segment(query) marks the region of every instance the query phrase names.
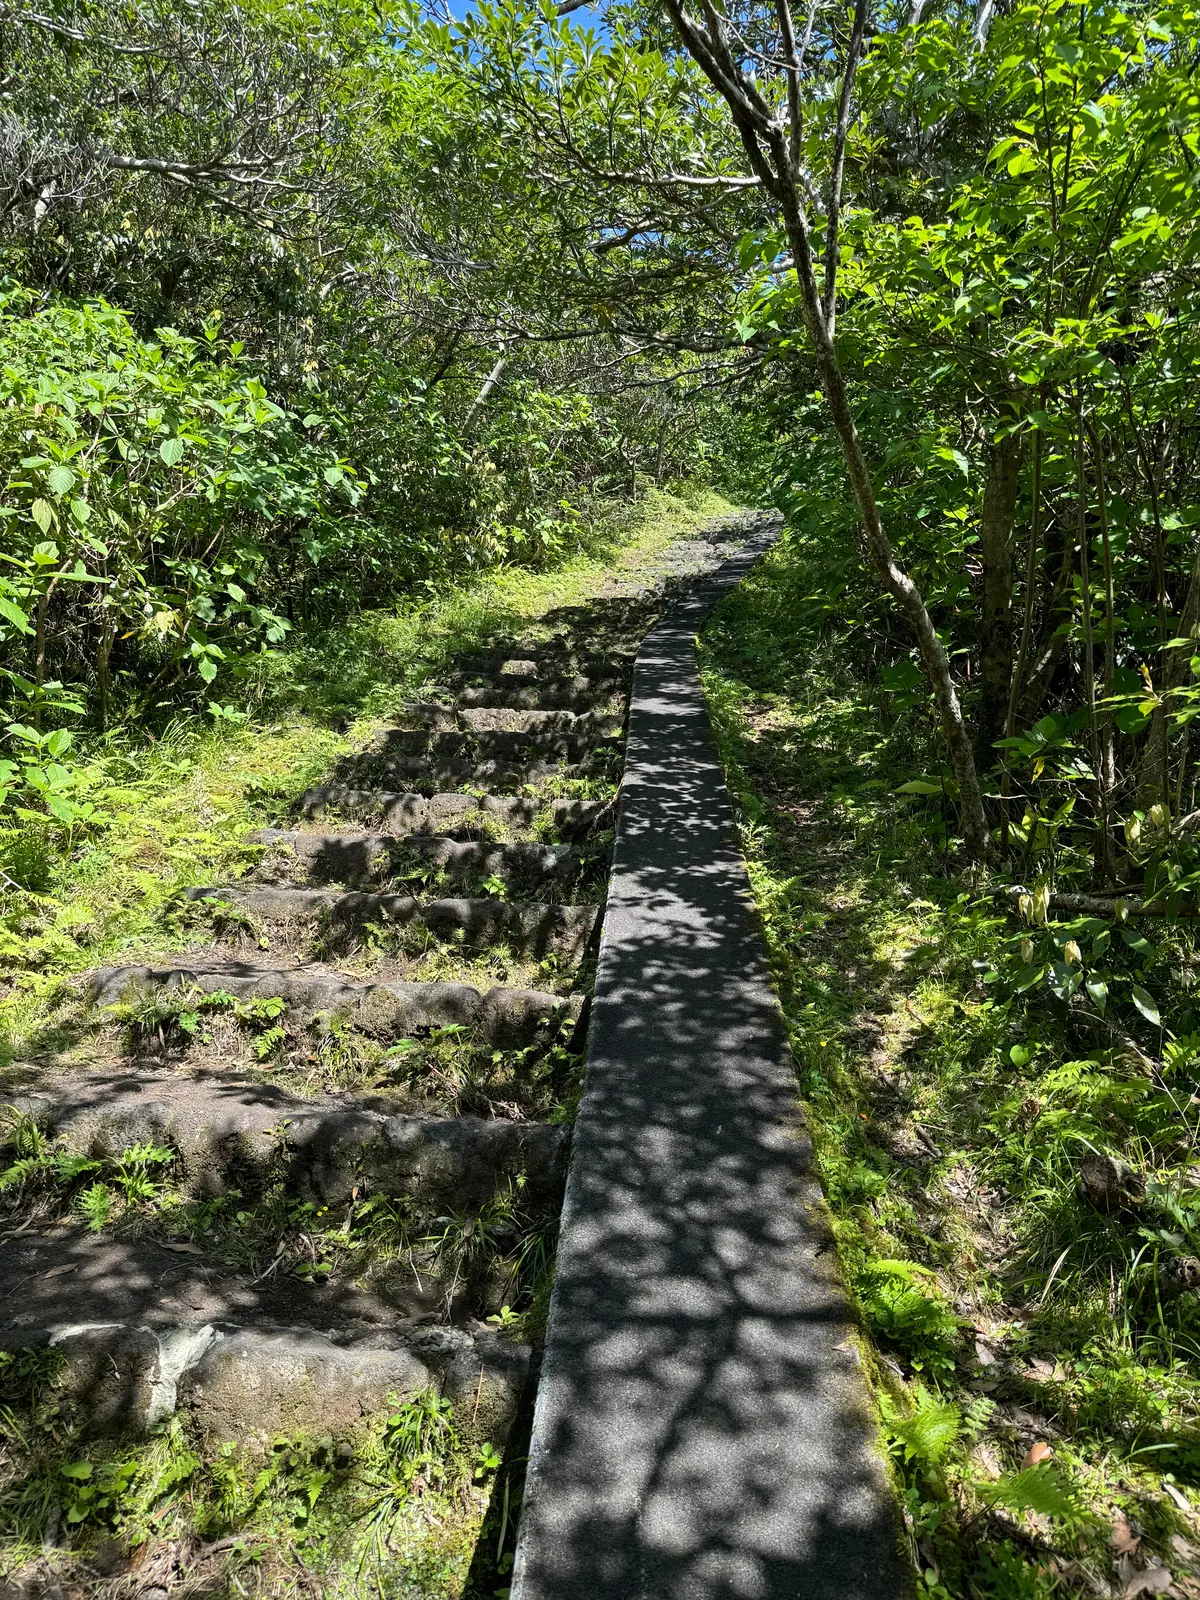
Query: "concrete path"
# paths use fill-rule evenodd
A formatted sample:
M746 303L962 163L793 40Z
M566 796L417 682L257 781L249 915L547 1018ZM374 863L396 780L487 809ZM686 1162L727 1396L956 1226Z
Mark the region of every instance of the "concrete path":
M767 529L714 576L700 581L643 645L636 664L624 785L591 1024L585 1092L576 1131L512 1590L513 1600L783 1600L893 1600L908 1589L895 1509L873 1448L869 1413L795 1095L792 1065L697 674L694 637L707 612L777 535Z

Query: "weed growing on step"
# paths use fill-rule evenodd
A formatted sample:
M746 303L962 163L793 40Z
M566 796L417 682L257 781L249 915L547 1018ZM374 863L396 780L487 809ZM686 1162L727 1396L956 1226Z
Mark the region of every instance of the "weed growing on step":
M1191 932L1162 918L1149 927L1081 919L1021 926L986 882L972 888L956 875L941 798L899 794L921 759L875 667L894 651L881 612L856 610L796 539L787 541L722 606L703 641L705 685L722 749L843 1264L867 1334L886 1449L903 1499L912 1554L928 1594L975 1600L1040 1600L1053 1594L1134 1593L1141 1571L1180 1594L1200 1593L1200 1198L1200 1024L1189 997L1197 964ZM1113 995L1143 997L1163 1022L1088 1029L1068 1001L1099 970Z
M0 1159L7 1163L0 1172L0 1210L10 1216L66 1209L79 1213L92 1231L99 1231L117 1218L159 1201L167 1192L171 1168L176 1158L175 1150L144 1141L130 1146L114 1156L95 1156L67 1151L47 1138L33 1118L10 1108L4 1113L7 1125L0 1139Z

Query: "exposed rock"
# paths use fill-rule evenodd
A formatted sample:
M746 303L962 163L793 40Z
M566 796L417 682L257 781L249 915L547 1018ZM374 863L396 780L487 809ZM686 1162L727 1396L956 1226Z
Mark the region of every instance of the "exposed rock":
M1164 1299L1174 1299L1185 1293L1195 1294L1200 1291L1200 1258L1190 1257L1170 1257L1160 1262L1158 1270L1158 1283L1160 1296Z
M179 1404L189 1410L205 1440L213 1445L233 1438L244 1444L267 1441L274 1435L307 1431L325 1433L352 1430L372 1414L433 1386L433 1375L418 1357L406 1349L341 1348L316 1332L301 1329L276 1332L242 1329L217 1339L180 1382Z
M1090 1152L1078 1163L1082 1196L1098 1211L1109 1212L1138 1204L1145 1198L1145 1181L1125 1164L1111 1157Z

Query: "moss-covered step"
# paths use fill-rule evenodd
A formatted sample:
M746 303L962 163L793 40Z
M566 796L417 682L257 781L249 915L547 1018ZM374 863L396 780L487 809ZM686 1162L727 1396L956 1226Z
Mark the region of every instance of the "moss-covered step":
M471 888L493 878L510 885L562 894L567 888L602 875L607 862L599 851L584 852L575 846L524 841L495 843L487 840L463 840L443 835L416 834L401 837L378 833L267 829L255 831L247 842L269 846L270 854L256 867L254 877L260 881L383 887L438 882Z
M403 1198L428 1212L477 1213L516 1184L526 1217L543 1220L556 1214L565 1172L567 1135L564 1127L523 1120L396 1115L383 1095L304 1098L273 1085L229 1078L202 1080L117 1068L53 1077L9 1096L11 1111L35 1123L42 1137L36 1142L47 1178L65 1171L58 1154L100 1161L99 1175L118 1166L127 1151L148 1146L171 1152L164 1171L174 1189L189 1196L219 1195L238 1185L246 1196L270 1183L329 1205L349 1204L355 1196L380 1193Z
M447 1325L372 1332L360 1329L330 1331L237 1319L129 1320L112 1317L112 1291L106 1283L101 1294L74 1287L67 1303L50 1303L0 1324L0 1349L42 1353L45 1386L53 1391L60 1410L71 1409L82 1435L137 1438L180 1412L203 1443L217 1446L230 1439L263 1454L278 1435L334 1433L349 1441L373 1417L417 1395L435 1392L464 1405L464 1418L475 1435L501 1445L517 1411L529 1371L530 1349L486 1332L473 1333ZM108 1254L93 1247L92 1256L128 1265L126 1252ZM102 1277L93 1260L91 1278Z
M476 951L502 943L516 955L541 958L553 953L573 962L581 959L601 911L597 905L507 901L495 898L443 898L423 901L410 895L246 883L224 886L196 886L185 891L189 902L231 907L261 919L267 926L313 924L354 929L368 924L422 929L435 939Z
M237 963L206 965L183 966L132 965L98 969L89 978L88 997L94 1008L133 1005L149 996L175 990L202 995L225 994L240 1000L283 1000L290 1014L311 1017L321 1014L335 1015L375 1034L401 1037L423 1029L454 1026L468 1030L474 1042L500 1049L524 1049L568 1022L578 1013L580 999L498 986L483 992L471 985L449 982L356 984L332 970L313 966L297 969L258 968L249 970Z
M539 825L566 838L575 838L607 824L613 813L612 802L488 794L440 793L427 797L412 791L400 792L330 783L305 790L298 807L299 816L315 821L331 814L376 822L382 831L399 837L412 834L441 834L456 836L494 827L529 829Z

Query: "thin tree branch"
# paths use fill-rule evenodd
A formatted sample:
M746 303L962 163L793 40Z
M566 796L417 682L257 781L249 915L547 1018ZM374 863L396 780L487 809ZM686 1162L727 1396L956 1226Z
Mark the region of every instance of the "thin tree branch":
M848 55L842 82L835 136L835 144L830 183L826 235L822 313L830 338L834 336L836 321L836 287L840 253L839 231L846 148L851 117L853 89L867 18L868 0L856 0L856 4Z

